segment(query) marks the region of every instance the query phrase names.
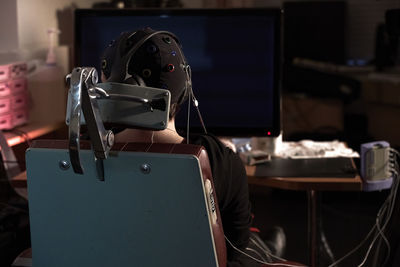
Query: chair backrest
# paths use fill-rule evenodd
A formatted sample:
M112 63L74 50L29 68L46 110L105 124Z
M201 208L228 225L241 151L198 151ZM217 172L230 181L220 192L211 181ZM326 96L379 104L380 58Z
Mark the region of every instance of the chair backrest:
M97 175L96 165L89 143L81 142L81 161L86 170L83 175L74 173L70 165L67 141L44 140L34 142L26 154L33 262L33 266L57 266L61 267L80 266L200 266L226 266L226 251L223 231L209 163L206 151L200 146L184 144L157 144L137 143L115 144L104 162L105 180L100 182Z

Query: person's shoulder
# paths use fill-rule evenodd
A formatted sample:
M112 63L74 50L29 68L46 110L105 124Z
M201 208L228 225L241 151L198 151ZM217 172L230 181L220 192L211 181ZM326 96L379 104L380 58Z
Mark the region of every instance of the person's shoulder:
M219 139L219 138L214 135L210 134L199 134L197 135L192 135L190 138L190 143L204 146L208 151L210 147L211 148L214 150L218 150L221 152L225 151L227 148Z
M208 154L210 159L214 159L218 161L223 160L231 161L235 161L236 163L236 158L239 158L237 154L233 151L231 147L222 141L216 136L210 133L206 134L194 135L190 137L190 143L193 144L200 145L204 147Z

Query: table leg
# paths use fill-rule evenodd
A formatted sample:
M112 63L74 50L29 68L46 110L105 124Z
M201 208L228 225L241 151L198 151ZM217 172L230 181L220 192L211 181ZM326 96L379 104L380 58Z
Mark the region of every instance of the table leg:
M309 263L311 267L316 267L317 265L317 210L317 192L314 190L309 190L307 191L308 197L308 236L309 258Z

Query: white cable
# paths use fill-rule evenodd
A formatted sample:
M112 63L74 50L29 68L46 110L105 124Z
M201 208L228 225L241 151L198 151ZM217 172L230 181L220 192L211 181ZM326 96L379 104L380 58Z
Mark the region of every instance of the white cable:
M383 230L380 226L380 221L378 217L376 218L376 222L377 228L379 233L383 239L388 249L388 254L390 254L391 247L387 239L385 234L384 234Z
M390 151L397 155L399 158L400 156L400 152L399 152L395 149L394 148L390 148Z
M254 249L247 247L246 250L250 251L258 255L262 260L263 261L267 262L266 258L265 260L264 258L259 252Z
M341 262L355 252L360 248L361 248L363 244L367 241L376 228L376 224L374 224L372 228L370 230L365 238L354 248L342 257L328 266L329 267L333 267ZM380 211L383 209L387 208L385 207L386 201L385 202L382 206L381 205Z
M389 207L390 207L388 213L387 218L384 224L380 230L380 232L376 234L367 251L366 256L365 254L363 261L357 266L359 267L363 266L365 264L368 257L379 235L383 234L383 230L385 229L387 224L389 221L390 220L393 209L393 207L390 202L389 205L388 203ZM398 183L397 182L395 186L394 184L395 192L397 192L397 187ZM394 196L391 194L394 192L392 190L388 198L388 199ZM389 251L390 249L390 245L388 245L389 247ZM379 225L378 228L379 230ZM396 195L395 193L394 195Z
M375 236L368 249L366 254L363 259L363 261L356 267L361 267L365 264L372 249L378 237L383 235L383 232L387 225L390 219L393 212L394 206L395 196L397 195L398 183L399 185L398 179L394 179L392 189L387 199L388 201L389 199L389 208L387 216L385 222L379 232ZM389 250L390 252L390 245L387 241L385 236L385 239L388 245ZM378 228L379 230L379 225Z
M186 128L187 126L186 133L186 141L188 145L189 143L189 139L190 131L189 133L190 129L189 131L190 126L190 98L191 90L189 90L188 95L189 93L188 98L189 100L186 102L188 102L187 106L188 104L187 111L187 123ZM186 90L188 90L187 87Z
M393 212L395 202L398 188L399 184L397 171L398 167L397 161L395 159L395 168L396 169L392 170L393 174L393 182L391 190L387 198L379 210L377 216L375 223L365 238L353 249L341 258L327 267L332 267L336 265L341 262L352 254L360 248L369 238L376 228L378 231L375 235L362 261L357 267L360 267L364 265L378 237L381 236L384 240L390 252L390 245L386 237L383 232L390 219ZM386 218L384 219L384 223L382 227L380 227L380 216L386 212L388 212ZM400 157L399 152L394 149L390 148L390 151ZM385 262L387 261L388 257L386 257Z
M373 232L373 231L376 227L375 223L372 228L370 230L366 237L354 248L349 252L346 254L341 258L329 265L328 267L333 267L340 263L341 262L352 254L356 251L367 241L369 237Z
M269 263L258 259L248 254L234 246L228 238L227 238L225 234L224 236L226 240L230 245L233 249L242 254L257 262L262 264L266 264L270 266L277 266L294 267L299 267L299 265L295 265L284 263Z
M254 244L262 251L268 256L269 256L276 259L277 260L283 261L287 261L287 260L277 256L268 251L263 248L252 238L250 238L251 242L252 240Z
M374 244L379 236L382 236L384 239L390 251L390 246L384 234L383 233L384 227L382 228L380 228L380 225L376 222L375 224L378 230L378 232L374 237L374 238L369 247L366 254L363 259L363 261L356 267L360 267L364 265L365 264L368 257L370 253L372 248L373 248Z
M355 252L368 240L371 234L372 234L376 227L376 224L374 224L372 228L370 230L367 235L356 247L341 258L334 262L330 265L327 267L332 267L338 264ZM382 205L381 209L387 207L383 207L386 205Z

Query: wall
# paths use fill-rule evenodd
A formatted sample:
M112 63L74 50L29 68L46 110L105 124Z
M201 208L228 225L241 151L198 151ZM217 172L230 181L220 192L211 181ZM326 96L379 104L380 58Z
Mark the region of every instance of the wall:
M347 40L347 52L348 58L355 59L361 59L370 60L374 57L375 41L375 32L378 23L384 22L384 14L387 9L400 8L400 0L344 0L347 4L347 30L346 34ZM281 0L224 0L220 1L208 0L204 0L204 6L209 7L281 7L283 3L289 1ZM289 0L293 2L304 2L307 0ZM323 2L326 0L320 0L316 2Z
M69 57L69 62L62 64L68 66L72 66L73 44L73 10L76 8L90 8L95 2L111 2L107 0L21 0L1 0L8 2L9 10L12 6L11 3L14 3L14 10L16 5L16 11L9 13L16 14L17 28L8 32L17 33L16 40L12 45L14 47L17 42L19 50L26 53L34 53L32 57L38 55L42 56L43 52L36 53L33 51L44 51L48 46L49 39L46 31L50 28L56 28L61 30L60 35L55 35L55 43L59 45L65 45L68 55L61 55L61 57ZM203 0L181 0L185 7L194 8L201 8L203 5ZM6 13L1 10L1 14ZM60 54L65 53L64 51Z
M65 13L72 8L76 7L79 8L90 8L94 2L107 2L107 0L77 0L73 1L69 0L17 0L17 10L19 49L27 49L47 47L48 42L47 29L50 28L60 28L59 22L56 16L65 16ZM202 0L181 0L185 7L195 8L199 8L203 6ZM66 40L61 40L61 41L65 44ZM6 1L15 2L12 0L4 0Z
M204 5L203 0L181 0L181 1L185 8L187 7L188 8L202 8Z
M1 36L7 36L7 38L2 38L0 45L0 52L19 48L24 50L31 49L47 48L48 43L47 28L60 28L57 16L65 16L71 7L87 8L91 7L93 3L100 1L98 0L14 0L2 0L0 6L0 13L1 17L0 32ZM375 33L377 24L384 21L384 11L390 8L400 8L400 0L345 0L348 6L347 27L347 50L348 58L367 59L372 59L374 54ZM280 7L285 0L181 0L185 7L194 8L209 7L207 8L220 7ZM59 37L61 44L72 45L71 37L66 38L66 34ZM72 35L72 24L70 28L64 26L64 31L68 31L68 36ZM293 0L296 1L305 1L303 0Z
M52 28L59 28L57 17L57 12L66 8L73 7L86 8L90 7L94 2L98 2L98 0L79 0L75 1L67 0L17 0L17 10L18 28L19 48L24 49L47 48L48 42L47 29ZM56 40L58 44L58 36Z
M15 0L2 0L0 7L0 34L1 38L0 47L0 52L8 51L14 49L18 43L17 27L16 10L17 9Z

